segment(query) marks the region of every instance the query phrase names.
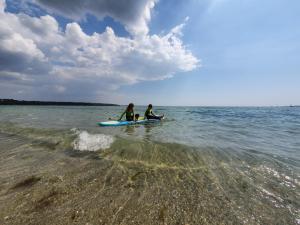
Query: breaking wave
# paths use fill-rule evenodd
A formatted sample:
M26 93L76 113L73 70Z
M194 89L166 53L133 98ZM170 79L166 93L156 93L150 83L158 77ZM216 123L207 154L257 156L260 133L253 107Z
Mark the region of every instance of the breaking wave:
M74 141L73 143L73 147L75 150L84 151L95 151L109 148L114 141L114 137L109 135L101 134L91 134L86 131L77 131L78 136L77 137Z

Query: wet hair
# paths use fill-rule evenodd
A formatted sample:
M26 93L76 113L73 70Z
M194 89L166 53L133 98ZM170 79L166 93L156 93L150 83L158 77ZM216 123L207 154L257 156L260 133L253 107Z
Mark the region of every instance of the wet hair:
M149 103L148 108L152 108L152 104L150 104Z
M134 106L133 102L132 104L131 102L127 107L126 111L132 110Z

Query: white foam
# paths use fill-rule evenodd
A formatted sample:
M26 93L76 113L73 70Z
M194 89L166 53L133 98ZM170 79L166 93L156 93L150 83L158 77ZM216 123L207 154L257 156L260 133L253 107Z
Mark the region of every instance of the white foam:
M109 148L114 141L114 139L112 136L103 134L91 134L86 131L80 131L82 132L77 131L78 136L73 143L73 146L75 150L84 151L95 151Z

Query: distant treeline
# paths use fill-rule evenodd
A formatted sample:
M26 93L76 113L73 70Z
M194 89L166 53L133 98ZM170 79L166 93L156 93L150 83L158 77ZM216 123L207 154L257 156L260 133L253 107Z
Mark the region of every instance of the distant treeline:
M26 101L20 100L22 101L11 99L0 99L0 105L45 105L64 106L118 106L117 104L103 103L95 103L77 102L64 102L46 101Z

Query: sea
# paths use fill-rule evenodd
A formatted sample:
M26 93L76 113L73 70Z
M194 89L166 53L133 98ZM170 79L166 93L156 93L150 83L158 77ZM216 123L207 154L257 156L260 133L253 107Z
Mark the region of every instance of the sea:
M113 118L117 119L126 106L0 106L0 224L191 224L300 224L300 107L176 107L154 106L153 111L157 114L164 114L166 119L156 123L114 127L101 127L96 123ZM135 106L135 113L144 114L146 106Z

